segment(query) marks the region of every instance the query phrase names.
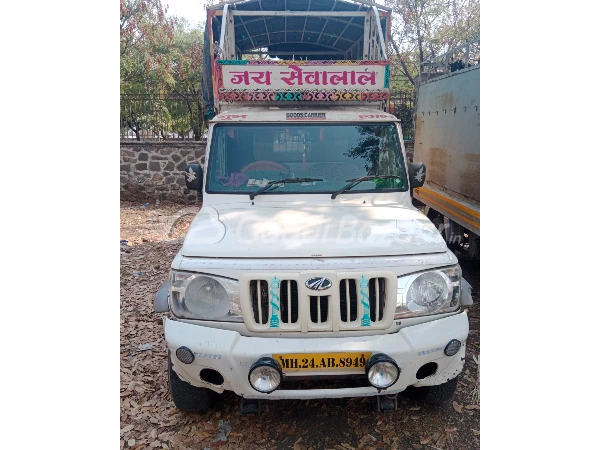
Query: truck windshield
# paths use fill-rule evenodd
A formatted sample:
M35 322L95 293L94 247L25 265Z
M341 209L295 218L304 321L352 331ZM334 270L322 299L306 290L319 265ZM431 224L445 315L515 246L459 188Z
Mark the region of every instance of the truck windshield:
M300 177L322 179L322 181L283 184L261 195L276 195L296 193L332 193L347 185L349 180L365 176L394 175L398 177L367 180L357 184L346 192L408 191L408 186L398 133L395 124L301 124L297 125L263 124L228 124L214 126L207 178L207 192L214 193L248 194L273 181Z

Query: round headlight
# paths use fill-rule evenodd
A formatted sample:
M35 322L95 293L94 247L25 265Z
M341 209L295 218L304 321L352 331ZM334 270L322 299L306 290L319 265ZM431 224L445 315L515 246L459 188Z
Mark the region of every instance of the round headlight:
M252 365L248 377L250 383L253 388L259 392L264 393L268 393L272 392L278 388L281 382L282 374L279 364L273 358L261 358Z
M449 282L441 272L428 272L420 275L413 281L409 288L407 295L407 305L409 310L415 311L424 309L428 311L433 312L441 308L448 299L449 287Z
M223 317L229 312L230 306L229 298L225 289L218 281L213 278L202 276L196 276L188 285L185 290L185 304L189 311L198 316L208 319L215 319Z
M370 357L366 364L368 381L371 385L379 389L386 389L394 384L398 380L400 373L400 369L394 360L390 357L384 354L375 354Z

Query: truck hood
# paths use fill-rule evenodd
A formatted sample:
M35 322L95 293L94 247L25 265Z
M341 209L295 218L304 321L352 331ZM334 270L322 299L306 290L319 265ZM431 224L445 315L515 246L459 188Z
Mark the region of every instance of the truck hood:
M265 206L227 205L216 207L204 206L191 223L182 248L182 255L189 257L253 258L332 257L404 255L444 252L448 249L445 242L433 224L419 210L400 206L386 206L366 205L348 207L332 206L295 206L270 204Z

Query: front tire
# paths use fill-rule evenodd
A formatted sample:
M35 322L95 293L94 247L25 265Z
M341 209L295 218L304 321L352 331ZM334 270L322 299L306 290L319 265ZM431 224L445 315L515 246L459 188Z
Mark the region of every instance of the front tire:
M206 388L198 388L180 379L172 367L171 357L169 353L168 359L169 371L169 379L170 391L173 402L178 409L182 411L197 412L204 411L212 407L216 399L217 395L214 391Z
M438 404L452 399L456 390L458 381L458 376L439 385L414 388L416 398L430 404Z

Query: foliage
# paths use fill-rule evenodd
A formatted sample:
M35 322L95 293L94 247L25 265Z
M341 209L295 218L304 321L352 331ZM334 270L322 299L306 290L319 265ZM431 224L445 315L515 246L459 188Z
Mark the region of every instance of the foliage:
M414 86L419 72L420 63L426 60L443 54L451 48L478 38L480 31L480 5L479 0L386 0L385 4L392 8L393 18L390 54L393 55L394 72L403 74L408 82L404 83Z
M413 106L412 102L408 106L406 102L402 102L394 105L393 106L390 112L396 116L401 121L403 138L406 140L414 139L413 118Z
M163 7L160 0L120 0L120 49L121 61L120 65L121 85L121 91L129 93L145 93L157 89L163 89L173 82L169 54L173 45L175 27L177 20L167 16L167 8Z
M140 129L151 129L156 135L164 138L173 133L186 135L192 130L195 139L200 139L205 124L200 92L200 83L202 67L203 34L199 28L191 28L186 20L167 15L167 8L162 5L161 0L121 0L121 94L138 94L146 96L143 101L138 99L134 102L121 102L122 125L132 130L138 138ZM182 102L173 102L170 94L176 94L183 100L185 107L181 108ZM168 124L177 124L177 130L166 129ZM181 124L186 122L188 126L183 129Z
M173 88L180 92L190 92L195 93L199 91L200 87L202 71L203 51L203 32L198 29L189 29L185 21L182 21L179 27L176 29L174 42L171 52L173 84Z
M172 87L175 93L185 100L190 121L190 126L194 133L195 139L200 139L201 132L205 125L204 111L201 98L201 86L203 51L203 33L198 29L187 30L185 24L181 28L177 30L172 54L174 83Z

